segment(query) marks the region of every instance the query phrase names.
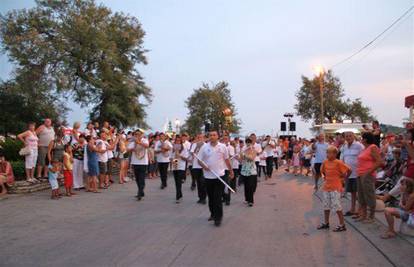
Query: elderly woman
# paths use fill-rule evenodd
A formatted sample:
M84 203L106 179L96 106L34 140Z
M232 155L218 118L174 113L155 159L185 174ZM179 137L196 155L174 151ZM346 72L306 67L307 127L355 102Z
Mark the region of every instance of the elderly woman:
M376 201L375 190L375 184L376 170L382 165L382 161L379 149L376 144L375 136L370 132L364 132L362 135L362 142L364 149L359 155L357 159L357 171L359 178L357 181L358 200L360 205L360 214L356 219L365 223L373 223L375 216ZM367 208L369 208L369 214L367 214Z
M7 193L6 183L7 184L9 185L13 184L14 180L13 170L12 169L11 164L7 161L6 160L2 150L1 152L0 150L0 191L1 189L0 195L3 195Z
M22 133L17 136L19 140L21 140L25 145L24 151L25 161L26 177L27 181L31 183L35 182L39 182L38 181L34 176L35 169L38 155L38 138L35 131L35 123L29 123L28 126L28 130Z

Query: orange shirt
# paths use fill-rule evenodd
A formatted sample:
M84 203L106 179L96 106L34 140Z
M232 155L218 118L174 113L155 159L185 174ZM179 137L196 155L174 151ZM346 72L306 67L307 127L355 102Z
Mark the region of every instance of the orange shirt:
M325 160L322 165L321 167L321 171L325 176L325 183L323 189L325 191L342 191L343 187L342 183L343 177L347 172L351 170L351 168L341 161L337 159L333 160Z

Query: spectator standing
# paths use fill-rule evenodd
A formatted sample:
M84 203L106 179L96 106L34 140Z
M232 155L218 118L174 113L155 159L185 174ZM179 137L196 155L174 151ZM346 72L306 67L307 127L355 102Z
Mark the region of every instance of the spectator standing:
M314 152L314 178L315 182L314 189L316 192L318 189L318 182L321 176L321 171L320 171L322 163L323 163L326 158L328 145L325 141L325 137L322 133L317 136L316 138L316 142L312 145L312 148Z
M22 141L24 143L25 147L24 146L25 154L25 164L26 176L26 180L30 183L38 182L38 180L34 177L37 158L38 156L38 140L39 140L36 134L35 127L35 123L32 122L28 124L28 130L18 135L18 139Z
M55 132L53 128L51 119L47 118L44 120L44 124L40 126L36 129L36 133L39 139L38 143L38 147L37 170L37 177L38 179L42 177L42 170L43 172L43 176L44 178L48 178L48 167L49 163L48 159L49 143L55 139Z

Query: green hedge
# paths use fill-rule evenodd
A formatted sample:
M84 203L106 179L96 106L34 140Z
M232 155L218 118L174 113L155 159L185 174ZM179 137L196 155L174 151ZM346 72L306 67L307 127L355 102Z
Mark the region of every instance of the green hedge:
M14 173L15 179L15 180L19 181L22 180L26 180L25 167L25 162L23 161L11 161L10 163L12 167Z
M19 161L23 160L23 157L18 154L20 150L24 145L20 140L11 138L6 138L5 141L0 142L0 146L4 153L5 157L7 161Z

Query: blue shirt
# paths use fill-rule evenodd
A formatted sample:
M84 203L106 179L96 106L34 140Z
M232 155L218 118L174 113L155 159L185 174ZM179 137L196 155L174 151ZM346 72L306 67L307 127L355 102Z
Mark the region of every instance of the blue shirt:
M319 142L315 144L315 158L314 163L323 163L327 156L327 152L328 144L326 143L319 143Z

